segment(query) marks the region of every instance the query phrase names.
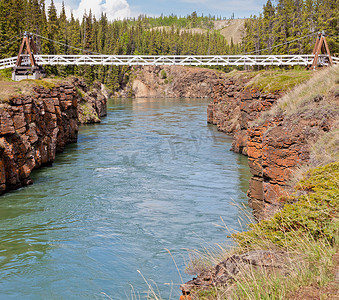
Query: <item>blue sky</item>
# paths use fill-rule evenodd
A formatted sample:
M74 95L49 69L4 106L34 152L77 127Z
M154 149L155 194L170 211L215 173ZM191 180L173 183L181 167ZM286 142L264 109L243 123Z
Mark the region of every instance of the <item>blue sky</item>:
M162 13L165 15L173 14L185 16L195 11L200 15L202 14L207 15L209 14L228 18L234 13L236 18L248 17L252 14L257 14L262 10L262 6L267 0L217 0L213 1L209 0L64 0L68 15L71 9L76 17L80 17L86 9L87 13L91 9L94 14L98 16L104 11L110 19L138 16L140 14L146 14L152 16L157 16ZM60 10L62 0L54 0L57 7ZM51 0L47 0L46 2L47 6Z

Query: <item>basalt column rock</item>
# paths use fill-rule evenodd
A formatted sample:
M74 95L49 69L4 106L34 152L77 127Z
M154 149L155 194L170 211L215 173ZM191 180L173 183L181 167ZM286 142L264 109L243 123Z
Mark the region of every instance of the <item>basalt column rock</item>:
M327 97L317 97L312 101L294 111L284 112L278 108L275 113L271 111L272 106L282 97L283 92L270 93L261 91L246 85L247 80L229 79L216 84L214 100L209 106L207 112L208 122L217 125L218 129L233 136L232 150L248 156L249 165L252 176L248 193L250 204L254 210L254 214L258 220L269 218L283 205L284 196L288 194L291 187L291 181L294 170L300 165L309 161L311 146L322 136L333 129L339 117L338 106L338 95L330 93Z
M46 164L48 164L54 161L56 153L62 151L67 143L77 142L78 124L77 101L78 96L74 87L68 83L62 83L52 88L34 87L32 96L18 96L10 99L8 103L4 103L0 105L0 194L6 190L13 189L32 183L29 177L32 170Z
M284 198L290 191L291 187L291 181L295 168L310 160L310 153L312 145L321 137L338 126L336 122L339 117L339 111L335 108L339 105L338 101L331 100L326 103L317 105L319 107L306 108L302 111L291 114L277 114L257 125L253 125L248 130L248 150L249 164L252 175L248 194L250 198L250 203L254 210L255 216L259 219L266 219L272 216L284 203ZM325 109L320 109L321 105L324 105ZM332 105L334 109L327 109Z
M247 155L247 146L248 136L247 129L249 128L249 124L260 117L262 112L269 110L276 100L280 98L282 94L281 92L271 93L265 93L253 88L245 86L251 78L242 77L241 79L231 78L227 80L220 80L214 89L214 98L212 103L208 106L207 113L207 119L208 123L217 125L218 129L234 137L232 148L233 151Z

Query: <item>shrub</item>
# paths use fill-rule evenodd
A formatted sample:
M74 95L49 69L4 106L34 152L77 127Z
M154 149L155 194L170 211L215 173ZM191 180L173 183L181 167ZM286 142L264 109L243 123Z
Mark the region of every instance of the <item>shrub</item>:
M232 237L242 246L252 248L252 241L270 242L278 246L291 245L297 236L308 236L314 239L325 239L333 244L338 233L339 189L339 162L335 162L309 171L306 177L298 183L296 192L288 198L283 199L291 204L285 204L284 208L271 219L262 221L257 224L251 224L252 231L235 234Z
M167 78L167 74L165 70L163 68L160 73L160 78L162 79L166 79Z

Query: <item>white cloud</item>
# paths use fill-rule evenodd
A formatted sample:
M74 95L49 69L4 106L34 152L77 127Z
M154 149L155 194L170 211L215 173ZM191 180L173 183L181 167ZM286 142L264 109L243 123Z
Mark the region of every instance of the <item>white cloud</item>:
M72 11L75 18L79 18L81 20L85 12L88 14L90 10L96 18L100 18L101 14L104 12L109 20L120 19L126 18L131 16L130 6L126 0L81 0L78 6L73 6L67 5L67 1L65 4L65 8L67 16L70 17ZM59 13L60 13L62 5L61 2L55 1L55 5ZM46 1L46 7L48 7L51 1Z
M235 12L240 11L247 11L256 13L257 11L261 11L263 4L261 3L265 1L255 0L224 0L220 1L200 0L178 0L183 3L187 3L198 4L203 7L204 6L207 8L217 9L221 11Z

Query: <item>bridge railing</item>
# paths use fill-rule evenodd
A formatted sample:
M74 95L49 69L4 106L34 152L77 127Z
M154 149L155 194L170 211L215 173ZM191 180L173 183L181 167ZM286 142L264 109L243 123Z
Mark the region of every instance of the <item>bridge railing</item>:
M36 62L40 65L118 65L138 66L153 65L169 65L214 66L268 66L272 65L277 66L289 66L300 65L304 66L311 65L315 55L235 55L181 56L170 56L166 55L162 56L138 55L133 56L129 55L35 55ZM14 68L17 58L13 57L0 60L0 69ZM328 64L327 56L321 55L319 61L322 61L324 65ZM339 57L332 57L333 64L339 64ZM23 64L29 64L29 58L23 57Z
M17 58L18 57L12 57L10 58L0 59L0 69L13 68L15 65Z
M278 66L291 65L311 65L314 57L313 55L227 55L185 56L179 55L177 56L163 55L154 56L146 55L66 55L36 55L35 58L38 64L43 65L127 65L131 66L140 65L181 65L204 66L242 66L246 65L251 66L258 65L265 66L274 65Z

